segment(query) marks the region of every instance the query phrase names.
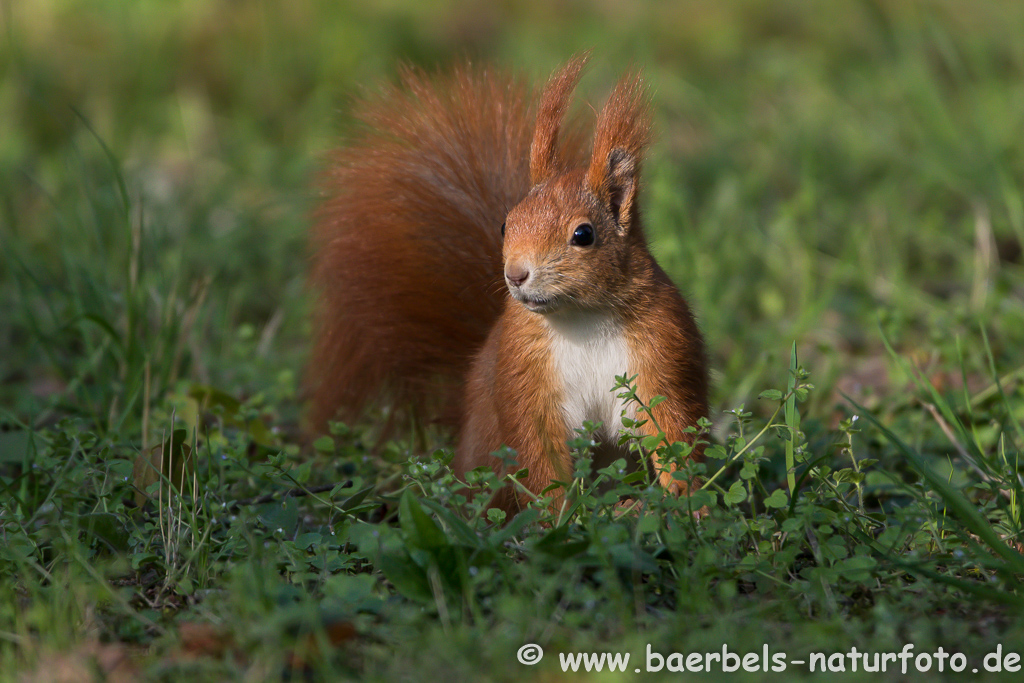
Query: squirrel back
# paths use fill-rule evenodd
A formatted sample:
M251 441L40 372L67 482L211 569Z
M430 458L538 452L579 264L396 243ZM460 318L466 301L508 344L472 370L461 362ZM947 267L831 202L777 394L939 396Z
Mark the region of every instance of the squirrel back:
M464 65L445 75L430 75L415 68L402 69L399 83L363 99L356 108L357 132L331 159L322 179L323 201L312 232L313 262L311 281L320 296L314 319L314 341L307 379L312 391L311 424L319 430L333 417L351 420L383 399L400 411L408 409L416 418L456 420L462 385L472 359L500 313L507 295L502 278L502 224L506 215L530 190L530 154L538 94L520 79L493 69Z

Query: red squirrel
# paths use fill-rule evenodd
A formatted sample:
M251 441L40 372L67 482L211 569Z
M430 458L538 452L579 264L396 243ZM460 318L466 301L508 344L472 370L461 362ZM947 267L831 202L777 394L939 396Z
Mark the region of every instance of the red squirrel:
M656 394L666 398L652 412L668 440L695 443L697 420L708 415L708 377L703 340L689 306L647 249L639 205L641 161L650 136L649 100L640 76L624 75L597 116L592 145L562 124L587 56L573 58L552 76L539 96L520 80L488 68L460 67L448 75L432 76L407 67L398 84L364 100L357 114L359 132L336 154L324 177L325 200L314 223L312 284L321 292L308 377L314 384L311 419L318 427L333 418L353 419L382 398L421 417L454 413L461 428L452 467L458 477L482 465L504 474L500 459L491 455L505 444L517 452L517 466L529 470L519 483L535 496L554 480L568 482L574 469L567 441L585 421L602 421L600 452L605 460L627 454L616 442L622 414L636 418L636 404L624 405L613 390L616 375L637 376L637 395L646 405ZM509 484L491 504L512 513L528 503L531 495ZM689 485L655 462L661 484L672 493L686 493ZM638 429L644 436L658 431L650 420ZM698 442L690 457L700 460L703 446Z

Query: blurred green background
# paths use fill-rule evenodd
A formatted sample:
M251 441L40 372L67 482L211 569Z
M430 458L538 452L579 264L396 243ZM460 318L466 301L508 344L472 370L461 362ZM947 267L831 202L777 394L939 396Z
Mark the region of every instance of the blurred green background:
M711 345L716 376L716 406L732 407L785 377L789 344L795 339L819 389L811 410L826 419L839 387L868 400L894 390L878 326L938 381L960 382L957 336L968 372L988 373L979 330L989 331L1001 372L1024 366L1024 272L1020 248L1024 240L1024 4L1018 2L841 0L824 4L790 0L684 1L369 2L218 0L4 0L0 17L0 269L0 397L24 420L57 403L67 412L107 394L89 385L129 380L133 357L162 358L156 392L182 378L214 383L233 393L252 393L300 368L308 339L305 233L316 196L314 177L327 151L344 139L352 97L410 62L437 69L463 58L496 62L541 80L574 51L595 50L579 100L599 103L621 70L640 64L651 82L657 113L657 137L647 175L645 207L655 252L692 301ZM108 370L104 344L125 346Z

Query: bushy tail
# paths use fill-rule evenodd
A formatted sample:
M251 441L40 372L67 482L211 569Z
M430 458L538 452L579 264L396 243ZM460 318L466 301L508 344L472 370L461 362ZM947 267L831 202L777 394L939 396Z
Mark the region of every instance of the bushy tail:
M334 418L351 420L382 399L428 420L455 409L471 359L499 314L506 292L502 282L501 225L507 212L529 191L529 164L534 94L521 80L489 70L463 67L441 77L410 68L402 72L399 84L363 101L356 112L361 127L347 145L335 153L322 179L325 197L313 230L312 284L320 294L315 320L315 337L308 374L312 395L311 424L318 429Z

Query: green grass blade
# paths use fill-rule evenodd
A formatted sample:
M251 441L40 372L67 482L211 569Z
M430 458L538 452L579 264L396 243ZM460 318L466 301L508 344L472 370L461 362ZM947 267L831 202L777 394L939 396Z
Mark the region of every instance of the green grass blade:
M792 345L787 392L788 396L785 406L785 416L786 424L789 430L789 436L785 445L785 454L787 473L787 481L791 499L795 499L796 489L795 466L795 448L800 419L796 404L796 398L795 391L798 366L797 359L796 341Z
M966 528L977 536L994 552L1005 560L1013 572L1024 573L1024 555L1009 547L999 536L988 521L966 497L943 478L934 473L921 456L907 445L877 419L872 413L844 393L844 398L857 409L859 413L875 425L890 442L902 453L915 469L940 496L947 506Z

